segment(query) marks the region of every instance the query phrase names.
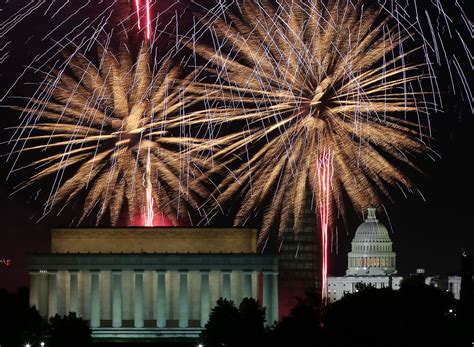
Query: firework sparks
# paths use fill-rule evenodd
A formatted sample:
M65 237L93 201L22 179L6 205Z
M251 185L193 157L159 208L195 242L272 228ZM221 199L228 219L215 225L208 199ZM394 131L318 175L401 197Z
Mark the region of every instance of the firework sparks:
M136 12L137 19L137 23L138 29L141 29L141 19L140 10L141 6L140 4L140 0L135 0Z
M154 207L153 190L153 186L151 180L151 164L150 159L151 155L150 150L147 155L146 170L146 203L144 219L145 223L144 224L149 227L153 227L154 215Z
M330 194L331 177L333 172L332 163L333 157L330 149L323 148L322 153L317 163L318 169L318 186L320 194L319 195L319 212L321 229L322 247L322 288L321 288L322 299L326 302L327 296L328 259L328 247L329 227L330 205L331 205Z
M45 98L33 99L22 111L27 123L17 127L10 157L28 152L41 151L47 154L30 164L39 170L30 180L19 187L21 189L48 176L54 176L54 183L45 207L45 214L58 204L68 204L82 192L87 191L82 219L99 204L98 221L102 219L106 211L110 211L110 221L114 225L118 222L123 206L127 206L130 218L136 216L145 203L146 225L153 225L154 208L165 214L175 225L179 218L188 219L188 208L198 209L197 201L208 194L205 188L200 182L193 183L192 178L197 175L202 176L201 169L207 168L206 158L197 155L205 146L204 141L186 135L182 115L185 108L200 100L183 94L189 89L194 74L182 77L182 69L168 58L158 65L152 57L148 45L144 44L138 53L135 65L128 47L121 43L118 59L112 51L104 51L99 55L100 67L82 55L67 56L72 74L55 70L51 71L43 87Z
M206 95L211 117L216 123L231 121L244 128L243 139L221 151L219 157L231 161L247 149L246 161L218 189L225 193L216 199L220 205L243 191L243 207L235 223L242 224L263 205L265 215L261 236L263 240L272 226L284 231L284 219L293 217L295 229L300 221L302 191L309 190L319 199L321 188L317 184L318 162L325 148L331 148L336 171L327 208L336 205L343 212L342 197L347 195L355 205L360 205L362 192L367 192L367 201L377 201L380 193L387 194L386 183L406 187L410 185L396 163L412 167L411 156L422 152L426 148L414 138L426 139L424 125L431 136L430 122L422 117L430 106L439 111L442 101L435 69L440 67L449 72L450 92L463 98L472 111L472 95L469 76L463 60L472 56L465 34L473 32L462 1L456 1L449 11L440 1L379 1L380 11L342 1L336 10L334 1L282 1L277 8L267 1L241 2L242 13L229 12L230 25L220 18L231 2L219 2L207 12L214 46L211 50L198 43L203 31L193 27L185 38L188 46L212 63L207 71L218 78L217 85L200 84L196 86L211 94ZM0 63L26 67L0 90L0 102L32 71L38 72L57 63L64 47L74 42L78 47L68 59L72 62L83 59L78 52L87 51L96 43L108 50L110 33L134 23L151 39L151 0L103 2L81 0L66 2L19 0L5 4L0 22ZM64 83L66 64L56 71L50 84L38 91L18 130L22 134L14 138L15 152L34 151L26 142L44 140L48 145L57 143L63 129L49 126L34 127L48 112L55 113L70 106L69 98L52 111L47 106L52 89ZM404 51L405 37L418 42L426 61L425 70L431 84L432 96L417 92L422 79L414 66L409 66L410 51ZM154 159L140 157L141 186L146 191L139 194L146 203L148 214L161 203L148 193L155 182ZM77 141L82 133L86 138L101 122L107 131L111 117L84 125L87 112L82 116L61 111L60 122L70 117L70 127L75 121L78 127L68 137ZM58 173L73 158L77 158L87 143L70 143L64 158L58 149ZM153 41L163 34L178 40L179 34L162 28L178 28L178 15L154 29ZM18 54L29 41L47 42L20 65ZM92 109L112 98L109 87L102 86L103 93L86 96ZM48 211L56 199L63 176L58 174L46 206ZM416 125L398 117L408 112L417 112L420 117ZM36 28L34 33L28 30L31 20L50 24ZM83 75L72 93L81 95ZM45 132L44 138L29 136L32 130ZM178 0L169 6L170 14L177 12ZM182 121L205 123L186 115ZM385 17L390 20L379 25L375 19ZM96 142L104 144L101 128ZM178 177L188 177L187 165ZM463 49L451 50L454 41ZM217 128L214 124L208 128L211 135ZM102 78L110 82L111 71ZM175 132L178 126L167 124ZM193 140L192 149L201 140ZM46 165L47 161L35 165Z
M230 23L221 18L209 21L216 47L196 43L194 50L211 63L206 69L218 78L218 83L202 83L203 91L214 91L209 101L214 122L232 122L243 127L243 139L217 153L218 158L232 158L246 152L250 159L235 170L219 187L218 203L223 203L241 196L242 205L235 219L235 225L241 225L265 204L259 242L265 241L271 228L278 227L281 234L285 229L287 221L292 220L294 229L299 230L306 191L311 189L316 202L323 193L317 183L320 172L317 159L330 149L334 168L331 195L324 199L325 206L323 220L331 220L329 205L333 204L344 214L343 200L346 195L357 209L380 202L380 195L389 196L388 185L412 186L399 165L417 169L412 159L427 149L426 145L417 139L424 136L422 125L405 120L406 113L426 114L430 107L427 97L419 86L425 78L419 71L419 66L405 63L412 51L403 52L403 41L409 36L383 16L384 11L378 7L368 8L335 1L285 2L275 8L268 0L239 6L241 13L227 12ZM325 184L327 194L330 188Z
M141 16L142 8L144 8L145 12L145 21L146 37L149 41L151 38L151 19L150 4L150 0L143 0L145 1L145 5L141 5L141 0L135 0L136 13L137 19L137 26L139 30L142 28L141 21Z
M137 26L149 42L158 41L163 42L176 39L177 35L174 31L177 13L181 14L185 5L177 0L166 2L167 6L159 12L167 15L159 16L157 9L159 2L153 2L149 0L133 0L95 1L86 0L64 1L39 1L20 0L6 2L0 10L0 64L8 65L7 71L12 70L12 80L3 83L0 87L0 102L11 95L13 88L25 81L30 82L32 73L43 70L47 66L53 66L62 56L63 49L74 43L85 51L91 50L94 45L108 46L110 37L115 33L124 30L136 32ZM31 54L25 55L20 52L28 45ZM39 24L31 31L31 22ZM155 18L152 13L157 13Z
M147 39L150 39L151 37L151 22L150 9L150 5L149 0L146 0L146 33Z

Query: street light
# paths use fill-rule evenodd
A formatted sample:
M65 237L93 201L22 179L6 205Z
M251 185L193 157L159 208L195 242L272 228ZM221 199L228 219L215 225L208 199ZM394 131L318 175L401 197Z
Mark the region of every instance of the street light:
M42 341L40 344L41 347L44 347L45 345L44 341L43 343Z
M26 347L31 347L31 345L27 343L25 346Z

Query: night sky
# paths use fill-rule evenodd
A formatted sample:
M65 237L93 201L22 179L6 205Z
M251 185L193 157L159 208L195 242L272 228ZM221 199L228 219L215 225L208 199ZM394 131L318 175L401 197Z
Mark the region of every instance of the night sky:
M439 83L444 103L444 112L432 115L434 141L430 144L442 157L434 162L426 158L420 158L420 163L425 175L415 177L417 186L425 197L426 203L418 194L408 195L406 199L399 191L394 193L394 202L385 204L388 216L379 208L379 217L391 232L399 272L403 275L414 272L418 268L425 268L429 274L449 274L459 272L461 249L474 253L474 203L474 186L472 166L474 143L474 120L468 102L459 94L453 95L449 86L446 69L440 68L439 73ZM0 103L0 142L1 165L0 176L0 215L2 219L0 227L0 288L14 289L19 286L27 286L27 253L32 252L49 252L50 227L73 225L80 213L80 202L67 207L59 216L52 214L41 220L41 207L49 187L47 182L38 183L28 190L12 195L14 186L31 175L31 171L25 170L14 173L6 180L13 163L5 161L9 148L7 142L13 132L7 128L15 125L19 114L2 106L9 104L21 104L22 100L7 98ZM9 92L10 88L35 56L54 46L55 42L63 42L64 34L69 32L86 18L94 18L96 9L89 5L74 15L73 8L87 2L82 0L71 2L54 17L44 14L44 9L35 11L20 23L8 30L0 25L0 100L6 93L10 96L30 96L34 87L28 83L38 81L38 74L28 70ZM330 274L343 275L347 264L346 255L356 228L361 221L360 216L350 217L348 226L338 225L338 250L334 249L331 255ZM182 31L187 29L193 18L185 0L174 6L171 0L160 0L160 10L168 9L168 14L164 13L160 22L161 26L172 21L173 13L179 13L179 24ZM6 23L11 14L29 2L29 0L16 1L0 0L0 23ZM454 44L449 50L459 50L459 60L468 78L473 75L463 48ZM231 219L221 215L219 225L231 225ZM112 27L120 13L116 11L108 21ZM444 1L447 12L455 1ZM76 41L91 34L86 31L76 37ZM113 1L104 1L99 7L109 6ZM9 267L5 263L7 258L12 261ZM205 7L206 1L199 2ZM167 41L163 36L160 40Z

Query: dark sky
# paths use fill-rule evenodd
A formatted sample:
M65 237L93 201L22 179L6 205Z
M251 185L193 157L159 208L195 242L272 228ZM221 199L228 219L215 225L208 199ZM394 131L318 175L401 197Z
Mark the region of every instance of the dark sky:
M435 141L431 144L442 156L435 162L419 159L426 176L416 178L416 182L426 199L426 203L419 195L410 195L406 198L398 193L395 203L386 205L390 222L384 213L379 217L392 232L399 273L406 274L412 272L417 268L424 268L430 273L448 274L459 271L459 260L462 247L474 253L474 205L472 201L474 186L472 166L474 143L474 120L468 104L459 93L455 95L451 94L446 67L439 69L439 82L443 97L445 111L432 116ZM2 222L0 226L0 288L12 289L27 285L27 252L45 252L49 250L49 229L54 226L67 226L76 219L80 204L68 207L59 216L51 215L39 222L44 195L48 188L48 182L36 184L33 189L11 196L14 185L32 173L26 172L15 173L9 180L6 179L12 164L1 157L0 176L0 214ZM69 3L53 17L54 7L45 14L45 8L35 10L20 23L7 31L8 25L0 26L0 100L24 69L37 55L46 52L50 47L54 51L56 43L64 43L65 34L90 22L94 27L101 21L93 22L91 18L97 17L96 11L105 9L113 2L104 0L97 8L86 6L78 12L72 8L87 3L79 0ZM331 272L336 275L343 275L346 265L346 252L360 219L353 218L347 229L338 228L339 250L331 255ZM171 0L161 0L158 5L172 14L179 13L180 28L184 33L192 19L185 0L173 6ZM0 128L0 138L2 142L10 139L11 131L4 129L16 123L18 114L1 107ZM15 85L8 95L27 96L33 88L27 83L37 81L37 74L28 71ZM0 23L13 23L7 19L29 1L16 1L0 0ZM457 51L460 63L468 76L472 76L472 71L466 60L462 47L454 43L446 49ZM77 41L90 35L90 31L81 32L77 30L70 35ZM113 24L121 14L116 10L108 20ZM161 25L170 22L172 15L163 14ZM0 148L0 154L7 153L9 147L3 143ZM7 98L0 105L15 103L20 101ZM455 1L443 2L447 12ZM6 266L1 260L12 259L12 265ZM446 30L441 30L444 36Z

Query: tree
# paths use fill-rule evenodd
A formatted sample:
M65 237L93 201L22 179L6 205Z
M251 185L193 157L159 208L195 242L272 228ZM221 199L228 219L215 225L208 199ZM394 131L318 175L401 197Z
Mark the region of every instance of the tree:
M92 345L91 330L86 321L77 317L75 312L71 312L66 316L61 317L56 315L50 319L50 337L49 346L54 347L62 347L66 346L71 347L86 347Z
M402 327L398 313L400 306L399 297L396 292L388 288L379 289L369 286L360 286L357 293L347 294L344 297L328 306L324 321L328 341L330 341L336 346L358 346L362 347L381 346L398 346L398 340Z
M241 346L262 345L265 335L264 323L265 317L264 309L259 306L258 302L254 299L248 298L244 298L238 308L235 306L233 301L221 298L211 312L209 320L201 334L201 339L205 346L214 347L226 346L230 347L237 346Z
M408 338L416 342L428 343L433 346L462 346L469 341L463 341L464 337L461 328L462 326L460 318L456 313L458 311L457 302L454 298L451 292L443 291L431 285L426 285L417 278L404 280L401 285L399 292L401 306L400 319L404 322L403 330L403 334Z
M299 347L307 347L320 345L324 338L323 334L321 318L323 313L321 312L322 304L316 291L309 291L304 298L298 298L297 303L288 316L283 317L281 321L275 324L269 332L269 346L294 346L296 341Z
M201 339L207 347L233 346L240 332L239 328L241 324L239 311L235 306L233 301L221 298L217 301L217 305L212 310L208 321L206 324L204 329L201 334Z
M21 288L15 293L10 293L4 290L0 290L0 346L13 347L20 346L24 346L25 343L29 343L33 346L38 345L42 341L46 339L48 334L48 323L39 313L36 307L29 307L29 291L25 288Z
M49 337L50 329L48 322L45 318L41 316L35 306L29 307L24 318L24 323L21 329L20 339L22 346L24 341L28 343L32 346L40 346L40 343L43 342L48 341Z
M244 298L239 306L239 313L241 321L241 333L240 338L241 346L262 345L265 339L265 329L264 325L265 319L265 312L264 308L260 306L256 300L252 298Z
M325 327L327 334L327 340L331 342L331 346L390 347L413 346L470 346L470 342L462 330L459 318L456 314L457 304L451 293L444 292L433 286L428 286L418 277L414 277L403 282L400 290L396 291L389 288L378 289L371 287L360 288L359 292L347 295L328 307L325 319Z

